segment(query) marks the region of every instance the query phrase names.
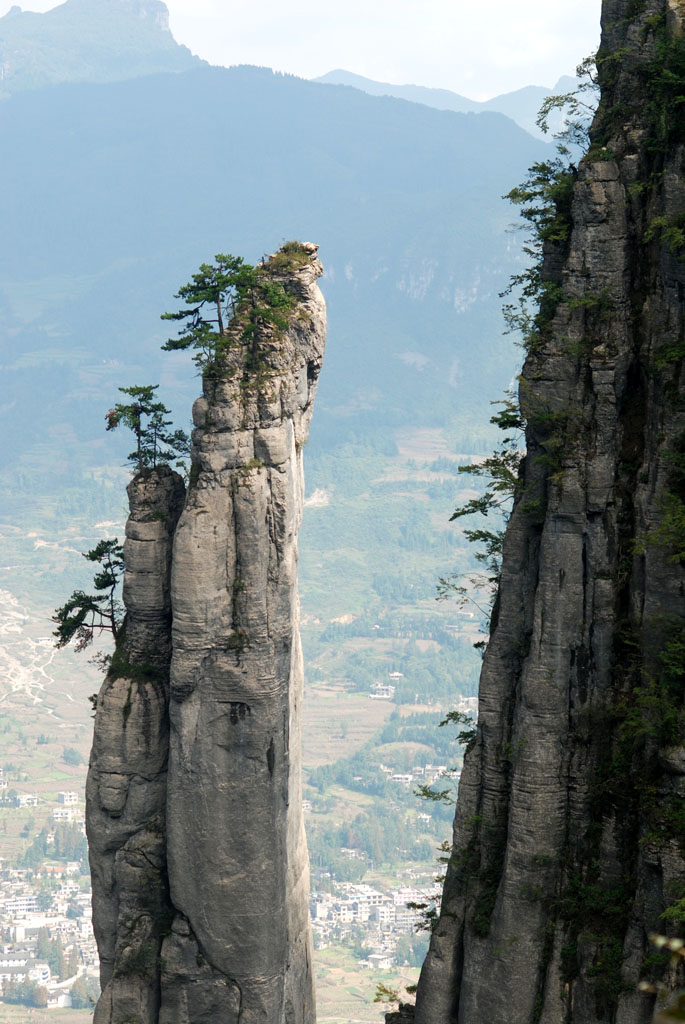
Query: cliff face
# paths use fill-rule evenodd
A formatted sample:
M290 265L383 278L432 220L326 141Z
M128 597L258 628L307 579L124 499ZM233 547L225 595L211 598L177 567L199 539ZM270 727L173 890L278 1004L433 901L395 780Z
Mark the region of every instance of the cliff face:
M685 553L682 540L685 508L685 413L684 394L685 233L684 128L681 101L685 63L682 4L671 0L604 0L599 65L602 98L592 131L593 147L580 165L573 191L568 243L547 247L542 276L562 289L551 322L525 361L520 390L527 449L519 491L505 537L501 582L481 677L477 738L465 758L442 908L418 987L415 1020L421 1024L600 1024L648 1024L656 996L637 990L640 981L677 985L671 969L648 942L650 932L683 933L685 887L685 755L683 721L685 662Z
M94 887L94 913L106 987L96 1013L96 1024L132 1019L145 1024L312 1024L315 1019L308 906L308 869L300 786L300 714L303 678L298 626L297 537L303 502L302 449L306 440L325 339L325 306L316 282L322 270L313 245L302 246L296 254L277 253L261 270L296 300L284 331L263 325L247 341L236 325L222 376L205 383L204 396L195 403L191 480L183 512L156 508L152 517L158 534L141 562L140 574L162 565L170 536L175 542L164 585L153 576L144 582L153 605L170 608L157 641L138 626L139 592L129 579L131 542L127 539L126 644L140 634L140 650L159 649L161 662L155 680L106 679L99 699L87 807ZM138 539L137 492L177 478L157 469L148 480L131 483L132 513L126 536ZM150 762L143 771L135 761L143 740L130 750L138 698L154 708L140 727ZM154 790L138 809L123 781L137 771ZM131 846L146 860L146 870L136 873L129 863Z
M130 513L126 527L124 596L127 612L123 639L119 640L111 668L98 695L93 743L86 792L86 819L93 892L93 923L100 956L102 995L95 1012L95 1024L119 1020L135 1020L143 1024L156 1024L160 1001L158 959L170 916L166 875L166 784L169 740L168 695L171 613L170 576L173 535L183 504L185 489L181 478L167 467L158 468L147 477L137 476L128 486Z

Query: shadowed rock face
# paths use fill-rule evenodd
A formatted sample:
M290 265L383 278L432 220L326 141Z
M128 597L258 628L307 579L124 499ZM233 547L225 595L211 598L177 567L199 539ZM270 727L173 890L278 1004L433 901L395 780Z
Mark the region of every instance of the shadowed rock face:
M264 325L247 341L235 322L222 378L205 382L204 396L195 403L191 481L182 514L153 514L156 540L146 519L144 530L133 505L127 530L125 603L127 607L126 640L143 659L152 644L151 621L140 610L159 608L158 669L166 668L165 682L106 679L99 703L89 783L88 812L97 939L103 960L103 991L95 1024L131 1019L146 1024L304 1024L315 1022L308 901L309 878L300 786L300 719L303 677L298 625L297 540L303 501L302 449L307 437L325 338L325 306L316 282L322 271L315 246L306 244L294 255L280 252L260 271L296 299L284 331ZM155 706L145 724L147 786L154 789L134 812L131 803L131 757L139 757L140 739L132 749L128 740L139 709L128 693ZM150 548L138 548L137 574L128 572L131 544L150 542ZM147 874L134 871L143 847ZM163 586L157 571L163 562L168 573ZM155 471L165 480L179 479L168 471ZM154 914L143 909L153 898ZM173 535L173 559L166 556ZM144 486L136 479L129 491Z
M134 1019L142 1024L156 1024L160 999L158 962L163 934L171 918L166 877L165 821L168 750L168 689L171 615L170 576L173 533L183 506L185 489L181 477L167 467L162 467L136 478L128 486L130 513L126 528L124 598L127 609L124 636L119 639L113 665L98 695L93 745L87 783L87 827L93 891L93 923L100 956L102 995L95 1012L95 1024Z
M655 996L638 991L639 980L657 980L649 932L677 931L660 915L685 893L683 702L685 601L682 542L669 535L669 502L685 499L677 465L685 437L683 358L685 275L682 248L670 246L654 225L677 226L685 210L682 125L654 82L656 56L665 67L664 47L682 38L682 4L660 0L604 0L601 58L602 101L593 129L595 148L581 164L574 190L569 241L560 248L547 247L543 274L564 288L548 338L525 361L520 395L527 426L527 453L520 492L505 536L501 583L480 684L478 738L465 758L442 908L418 987L415 1020L421 1024L647 1024L653 1015ZM679 983L667 966L661 978L667 988Z

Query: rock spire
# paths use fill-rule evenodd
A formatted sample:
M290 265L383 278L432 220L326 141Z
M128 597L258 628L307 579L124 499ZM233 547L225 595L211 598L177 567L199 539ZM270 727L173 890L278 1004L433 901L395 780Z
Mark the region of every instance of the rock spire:
M685 668L685 555L682 537L685 509L685 259L684 108L685 6L675 0L604 0L598 67L602 99L572 191L566 240L546 242L542 276L554 289L554 310L526 359L519 391L528 447L519 490L505 537L501 581L481 677L477 738L465 757L442 907L419 982L414 1020L422 1024L649 1024L657 996L639 989L640 982L674 988L680 981L649 941L650 932L681 933L685 923L685 737L683 712Z
M252 334L233 322L220 376L205 374L204 395L195 402L192 465L185 503L181 478L167 468L153 470L130 484L131 515L126 528L125 634L99 696L88 786L87 818L94 891L94 924L102 961L103 994L96 1009L95 1024L131 1021L154 1024L315 1024L308 904L308 867L300 784L300 722L303 676L298 624L297 539L303 504L302 449L306 441L325 340L325 306L316 282L322 271L315 244L290 244L262 264L258 274L293 298L285 329L264 323Z

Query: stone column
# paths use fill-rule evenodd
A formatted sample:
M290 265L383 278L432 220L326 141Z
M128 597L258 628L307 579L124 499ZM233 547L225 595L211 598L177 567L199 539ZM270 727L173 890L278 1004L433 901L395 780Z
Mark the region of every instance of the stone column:
M136 476L128 486L130 513L126 526L124 595L126 617L107 676L98 695L92 752L87 782L86 820L93 891L93 923L100 956L102 994L95 1011L95 1024L134 1020L140 1024L156 1024L160 999L159 956L162 938L171 921L166 870L165 826L168 749L168 690L171 620L170 581L172 538L185 497L182 478L165 465Z
M169 881L176 917L162 951L163 970L161 1024L315 1024L308 903L308 862L303 823L300 775L300 722L303 676L298 626L297 539L303 504L302 447L306 441L325 340L325 306L316 282L322 270L314 244L272 256L258 271L266 280L281 284L296 301L285 328L264 325L247 341L235 323L222 378L205 379L204 396L195 403L191 487L175 536L172 578L173 630L170 718L171 729L167 818Z

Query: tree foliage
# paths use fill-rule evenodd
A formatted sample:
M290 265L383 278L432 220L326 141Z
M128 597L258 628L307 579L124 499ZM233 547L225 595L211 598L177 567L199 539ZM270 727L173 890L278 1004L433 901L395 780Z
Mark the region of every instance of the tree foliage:
M162 319L182 323L180 333L161 347L167 351L192 349L194 361L205 375L220 371L223 356L236 341L252 341L260 329L269 328L282 332L288 324L288 313L296 302L285 290L281 283L270 278L267 270L268 264L254 266L231 254L216 254L214 264L203 263L187 284L181 286L175 297L181 299L186 308L162 314ZM294 249L285 253L288 258L296 259L298 243L288 243Z
M28 979L21 982L6 980L2 987L2 998L5 1002L33 1007L44 1008L48 1005L48 993L46 988L34 981Z
M82 556L97 566L93 582L94 593L87 593L81 590L74 591L63 606L57 608L51 620L58 626L53 632L56 648L62 648L74 641L76 650L81 651L90 645L95 638L105 632L111 633L115 641L119 633L123 619L123 609L117 597L118 585L124 570L123 548L115 537L111 540L103 540Z
M523 183L513 188L506 196L516 207L529 232L523 243L523 253L529 258L526 270L512 276L501 297L514 297L502 307L507 333L517 333L526 352L539 351L549 335L555 311L565 297L561 283L545 274L544 258L550 248L564 248L569 242L572 223L571 203L577 172L573 157L584 152L589 144L589 128L596 105L597 81L595 56L586 58L576 69L580 83L577 89L565 94L548 97L541 106L537 122L544 132L548 132L550 116L555 109L565 114L565 126L556 135L557 157L532 165ZM456 593L462 601L471 600L485 615L488 621L499 583L504 529L520 486L519 475L525 450L525 424L516 395L509 390L500 404L502 409L489 420L505 432L505 436L493 454L481 462L459 468L459 472L482 478L487 482L483 494L459 506L452 515L451 520L478 514L486 518L491 516L495 524L467 529L463 532L469 541L480 546L475 557L486 569L483 573L470 574L466 585L458 583L454 576L440 579L438 589L439 598ZM476 645L484 649L485 640Z
M485 489L482 494L457 507L450 518L451 521L475 515L488 519L488 525L463 529L468 541L478 546L475 557L483 567L483 571L467 573L464 580L455 575L440 578L438 586L439 599L457 595L461 603L472 602L488 620L500 578L502 547L504 532L520 483L520 468L525 451L524 422L517 399L513 391L507 391L503 400L491 404L501 406L500 410L491 417L490 422L499 427L505 434L496 450L481 462L459 467L459 473L466 473L485 480ZM484 641L476 646L483 647Z
M564 124L562 130L553 135L563 147L575 146L583 153L589 148L590 140L589 133L592 120L596 111L599 92L599 84L597 70L597 56L593 54L585 58L576 68L578 83L576 88L566 93L547 96L543 101L536 119L536 123L543 133L547 134L550 129L550 117L555 110L563 115Z
M163 403L155 400L158 385L122 387L118 390L132 399L130 403L118 403L106 413L106 431L115 430L122 424L133 432L136 442L136 449L128 455L128 460L134 467L138 475L159 465L189 456L190 440L183 430L171 430L172 420L168 418L170 411Z
M564 128L555 134L557 155L551 159L533 164L523 182L504 196L519 209L520 216L530 231L523 243L523 253L530 259L526 270L512 276L501 297L514 296L514 301L504 304L503 313L508 333L519 334L524 348L528 351L537 349L545 339L551 320L564 294L559 283L544 276L543 265L545 252L551 246L565 246L570 239L572 193L577 174L577 160L588 150L590 125L596 108L598 87L595 56L586 58L576 69L580 84L576 89L568 93L547 97L541 107L536 121L543 132L548 132L550 116L556 109L564 114Z

